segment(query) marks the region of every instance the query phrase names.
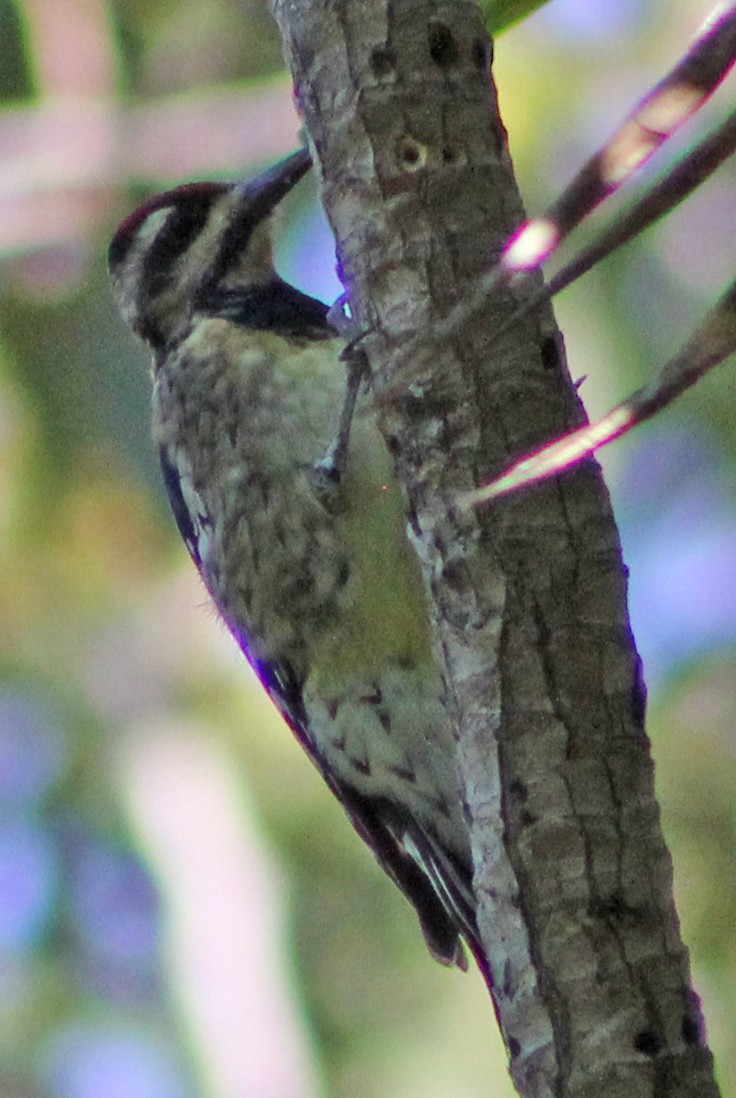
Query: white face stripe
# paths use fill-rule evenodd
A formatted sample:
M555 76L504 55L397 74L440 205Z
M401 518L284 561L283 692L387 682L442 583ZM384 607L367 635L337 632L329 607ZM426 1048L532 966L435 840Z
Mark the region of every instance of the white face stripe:
M183 208L175 201L152 212L141 225L138 232L136 269L132 273L144 299L136 302L139 316L149 316L166 337L188 323L192 314L194 297L216 254L219 240L226 226L228 205L219 196L213 202L203 223L191 237L178 255L173 256L169 267L160 271L167 276L154 291L146 277L146 257L157 248L159 237L163 239L180 216Z
M110 269L118 305L124 320L135 330L140 317L146 313L146 301L139 301L139 293L142 281L142 272L149 250L156 238L163 229L172 212L172 206L164 206L154 211L136 228L134 240L121 261Z
M270 215L255 224L249 220L248 190L224 186L214 190L183 189L169 193L163 205L151 210L131 231L133 235L130 246L112 270L119 307L129 325L148 342L167 343L187 329L193 320L201 286L220 285L225 293L233 289L268 285L274 278ZM179 225L182 233L178 251ZM223 244L226 240L226 252L223 256Z
M138 243L138 250L142 255L146 252L166 223L174 209L173 205L169 205L159 208L148 215L140 226L137 233Z

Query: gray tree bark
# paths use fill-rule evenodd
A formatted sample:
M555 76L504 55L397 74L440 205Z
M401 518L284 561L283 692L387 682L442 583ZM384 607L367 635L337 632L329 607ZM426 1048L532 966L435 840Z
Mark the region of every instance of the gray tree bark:
M523 216L490 71L491 47L474 0L272 0L321 178L324 204L336 235L341 269L370 360L377 413L405 489L408 525L436 610L436 645L444 663L473 835L480 928L490 963L494 1002L517 1088L525 1098L656 1098L718 1094L673 901L671 862L661 833L645 719L645 690L626 608L626 574L607 493L596 462L477 514L458 508L459 494L496 475L512 460L584 421L551 311L543 311L492 344L493 335L514 307L513 294L503 290L449 338L436 339L433 328L491 264Z

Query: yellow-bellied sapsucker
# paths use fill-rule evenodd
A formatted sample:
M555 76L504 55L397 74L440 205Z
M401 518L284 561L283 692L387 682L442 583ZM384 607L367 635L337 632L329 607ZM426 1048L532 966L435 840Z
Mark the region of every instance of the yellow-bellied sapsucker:
M345 380L344 341L329 323L326 306L279 279L272 263L270 213L310 166L303 149L248 185L205 183L187 185L150 199L123 223L111 243L109 261L115 295L123 316L153 352L153 429L168 493L180 532L219 611L273 699L377 859L416 908L430 950L441 962L465 965L460 936L464 937L488 975L476 928L469 838L455 756L453 729L444 704L442 678L433 656L427 603L417 562L407 538L405 519L388 452L367 403L358 399L345 468L328 490L315 470L340 420Z

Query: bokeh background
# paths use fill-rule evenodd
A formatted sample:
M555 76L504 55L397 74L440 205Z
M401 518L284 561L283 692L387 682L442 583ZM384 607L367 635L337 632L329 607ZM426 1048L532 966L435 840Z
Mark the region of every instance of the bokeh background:
M295 146L297 126L275 29L263 0L0 0L0 1098L468 1098L511 1094L493 1016L478 975L447 972L430 962L409 907L386 881L273 711L207 603L166 509L149 434L146 360L113 313L103 255L116 224L142 195L188 179L250 174ZM650 720L665 827L673 851L681 916L726 1094L736 1088L736 659L736 388L732 364L717 371L666 415L606 452L604 461L631 573L631 610L650 688ZM497 42L496 80L528 209L540 212L633 102L673 63L709 7L706 0L555 0ZM600 414L651 374L687 335L732 273L736 227L736 172L726 167L687 205L565 295L558 304L572 366L591 414ZM281 271L326 300L337 293L332 244L307 181L280 220ZM733 79L678 142L681 149L733 103Z

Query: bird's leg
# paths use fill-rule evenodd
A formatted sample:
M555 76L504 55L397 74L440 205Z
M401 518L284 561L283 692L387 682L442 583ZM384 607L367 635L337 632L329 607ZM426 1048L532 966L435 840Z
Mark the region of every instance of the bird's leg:
M338 484L343 476L347 462L350 434L354 410L361 384L367 376L368 366L364 351L353 345L348 345L341 356L347 367L347 377L345 393L335 436L321 459L315 463L314 472L321 483L333 485Z
M337 485L343 476L348 458L350 434L355 406L362 382L369 377L369 368L365 353L360 344L365 334L357 331L355 321L344 312L346 295L341 295L329 310L328 318L333 327L348 341L340 357L346 364L346 388L336 434L322 458L315 463L314 473L322 485Z

